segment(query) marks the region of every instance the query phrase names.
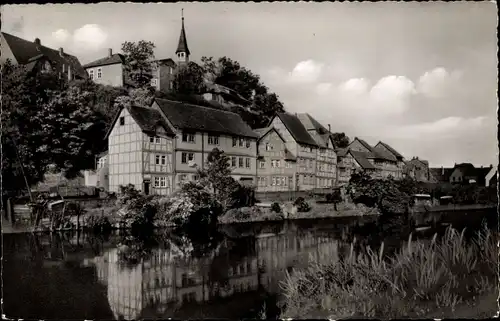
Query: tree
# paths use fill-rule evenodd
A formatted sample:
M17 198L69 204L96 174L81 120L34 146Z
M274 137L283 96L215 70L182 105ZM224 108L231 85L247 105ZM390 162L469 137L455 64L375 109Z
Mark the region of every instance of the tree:
M3 191L8 193L27 189L31 186L43 180L46 171L51 160L50 152L40 148L44 139L43 132L44 120L37 117L40 108L50 100L53 95L65 89L66 85L65 80L54 73L37 74L28 70L23 66L14 66L8 60L2 67L2 115L1 119L2 125L2 167Z
M180 69L177 73L174 78L173 85L173 89L176 94L187 95L198 95L203 94L205 72L203 68L194 62L190 62L186 67Z
M345 133L341 132L343 133L333 133L332 135L334 146L337 148L347 148L349 145L349 137L345 135Z
M155 46L153 42L141 40L136 43L127 41L122 44L122 52L125 57L125 70L129 80L134 87L146 87L150 86L152 76L151 71L155 68L154 57L154 52Z

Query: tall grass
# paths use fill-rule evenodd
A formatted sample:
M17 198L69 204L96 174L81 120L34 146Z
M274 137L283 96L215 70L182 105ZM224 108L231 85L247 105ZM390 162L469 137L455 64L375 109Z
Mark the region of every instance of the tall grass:
M282 284L286 300L286 308L281 317L290 318L313 317L315 312L327 313L334 318L359 317L376 317L391 318L411 316L418 317L441 308L453 309L462 302L469 302L479 295L492 291L498 284L498 250L497 243L498 235L484 227L471 242L464 239L464 231L460 232L449 227L441 238L434 234L433 240L413 241L411 234L405 246L389 258L384 255L384 243L378 251L367 248L363 254L355 254L353 243L347 256L339 261L326 264L314 262L306 269L287 274Z

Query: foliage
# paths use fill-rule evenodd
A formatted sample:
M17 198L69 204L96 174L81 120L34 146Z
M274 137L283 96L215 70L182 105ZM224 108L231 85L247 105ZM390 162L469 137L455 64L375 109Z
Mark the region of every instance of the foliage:
M125 70L128 82L135 88L140 88L149 87L152 76L151 71L155 68L154 59L154 50L155 46L153 42L142 40L136 42L138 43L126 41L122 45L122 52L125 57Z
M475 241L467 243L461 233L449 228L440 241L435 235L432 241L413 241L411 237L405 246L392 257L384 256L384 245L376 252L367 247L366 252L355 254L353 242L347 258L327 264L313 263L306 271L298 271L292 275L288 275L283 285L287 299L287 309L282 316L291 317L304 317L312 310L321 309L335 314L330 317L337 318L349 317L394 318L405 316L421 316L432 310L445 307L453 309L458 303L473 300L476 296L493 291L497 277L497 261L498 252L495 248L495 236L486 228L476 236Z
M338 203L342 201L342 199L340 189L334 189L332 193L329 193L325 196L327 203Z
M281 213L282 211L280 204L277 202L273 202L271 205L271 211L277 213Z
M154 196L147 196L136 190L133 184L129 184L125 186L120 186L120 192L117 201L117 206L121 208L121 220L128 226L132 227L133 229L138 228L152 228L158 208L157 204L153 200Z
M205 72L203 68L194 62L189 62L188 65L180 69L176 74L174 78L173 85L173 89L176 94L187 95L199 95L204 93L205 85L204 80L204 76Z
M337 148L347 148L350 143L349 138L349 137L345 135L345 133L341 132L343 133L332 133L334 146Z
M308 212L311 210L311 206L310 205L303 197L299 197L294 201L294 205L297 207L297 211L300 212Z
M254 206L256 201L255 194L255 187L241 184L237 182L236 186L231 195L232 202L231 204L231 208L238 208Z
M112 226L108 218L109 217L98 215L90 215L85 218L84 223L84 227L91 230L92 231L98 233L104 233L109 232L112 228Z

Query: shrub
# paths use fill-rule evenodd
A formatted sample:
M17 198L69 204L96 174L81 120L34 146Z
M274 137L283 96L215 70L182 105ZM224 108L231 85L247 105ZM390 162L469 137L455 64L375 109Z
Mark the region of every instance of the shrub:
M271 211L277 213L281 213L282 211L280 204L277 202L275 202L271 204Z
M123 210L124 214L121 215L122 222L124 222L127 227L132 227L136 229L140 227L152 226L158 209L158 204L154 200L154 196L147 196L135 189L134 185L130 184L126 186L120 186L120 192L117 198L116 204Z
M240 183L236 183L236 186L234 190L231 194L232 201L231 202L231 208L235 208L248 207L255 205L256 201L255 196L255 187L251 186L244 185Z
M112 226L108 218L104 216L99 216L89 215L91 216L86 217L84 221L84 225L86 228L91 230L95 232L106 232L111 230Z
M294 204L297 208L297 211L300 212L309 212L311 209L311 207L309 203L302 197L298 197L295 201Z

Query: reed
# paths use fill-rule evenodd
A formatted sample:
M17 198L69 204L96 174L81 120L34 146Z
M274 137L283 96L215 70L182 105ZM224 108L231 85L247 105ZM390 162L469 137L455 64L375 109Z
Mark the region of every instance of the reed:
M287 274L281 285L284 291L286 308L282 313L282 318L299 318L310 317L319 311L329 314L331 318L360 317L394 318L411 316L418 317L441 308L454 309L463 302L469 302L481 294L494 290L498 272L498 258L497 235L484 227L471 242L465 241L465 231L459 232L451 228L447 229L444 235L439 238L437 234L430 240L413 240L411 234L406 244L390 258L384 255L384 244L376 251L368 248L361 255L354 252L354 241L346 258L339 261L323 264L314 261L307 269L295 271L291 274Z

